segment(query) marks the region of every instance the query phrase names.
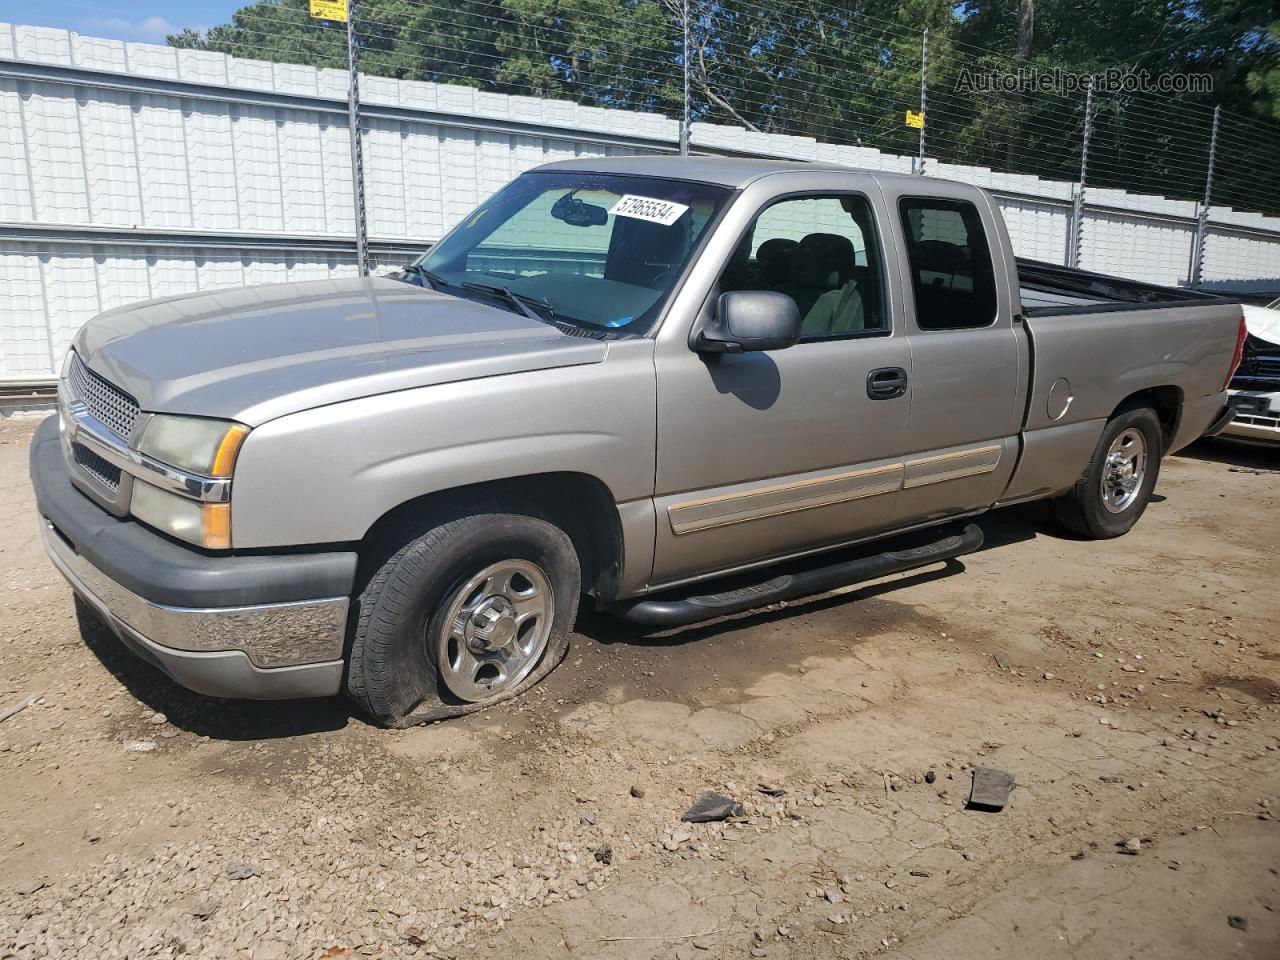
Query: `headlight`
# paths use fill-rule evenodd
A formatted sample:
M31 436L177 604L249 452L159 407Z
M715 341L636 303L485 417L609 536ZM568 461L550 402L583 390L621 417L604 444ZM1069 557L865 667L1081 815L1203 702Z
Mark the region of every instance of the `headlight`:
M231 549L230 523L230 505L226 503L202 503L169 493L137 479L133 488L130 511L135 518L177 538L210 549Z
M165 464L202 476L214 478L231 478L239 448L250 428L234 422L175 415L154 415L147 425L138 447L140 452Z

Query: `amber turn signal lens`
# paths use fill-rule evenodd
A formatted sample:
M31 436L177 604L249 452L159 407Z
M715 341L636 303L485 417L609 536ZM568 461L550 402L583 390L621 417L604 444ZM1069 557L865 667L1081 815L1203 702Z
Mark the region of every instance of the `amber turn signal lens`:
M230 503L208 503L203 505L202 515L203 523L203 546L209 549L231 549L231 522Z
M216 478L228 478L232 476L237 455L243 441L249 432L249 428L239 424L234 424L229 427L218 446L212 465L212 476Z

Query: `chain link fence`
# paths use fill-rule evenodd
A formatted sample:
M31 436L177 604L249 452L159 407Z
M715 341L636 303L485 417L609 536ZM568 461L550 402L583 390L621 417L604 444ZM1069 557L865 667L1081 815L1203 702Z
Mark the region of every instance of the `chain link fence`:
M1211 106L1194 78L1178 78L1199 97L1145 93L1135 64L1112 64L1107 76L1086 77L961 42L949 35L946 21L918 30L825 0L759 0L727 4L714 0L639 0L629 3L528 4L475 0L446 5L428 0L399 0L393 21L386 6L352 1L353 36L366 71L391 76L462 85L509 95L560 98L590 106L641 111L681 120L681 145L688 144L690 123L720 125L915 158L912 170L921 174L971 166L1072 184L1062 263L1104 268L1135 241L1186 247L1183 269L1154 279L1200 285L1209 250L1213 206L1230 218L1235 211L1280 214L1280 127ZM244 14L234 33L211 38L213 47L231 53L268 49L287 59L306 51L320 62L341 60L344 31L306 15L304 0ZM1125 193L1171 200L1154 232L1099 221L1092 237L1085 211L1131 208ZM384 20L360 12L376 6ZM1115 89L1095 89L1101 80Z
M547 160L586 155L690 152L786 157L963 180L991 189L1002 206L1018 254L1161 283L1263 291L1280 288L1280 218L1280 128L1213 107L1211 98L1101 89L1070 75L1044 85L1017 58L962 44L940 22L911 28L820 0L730 3L677 0L518 2L511 0L358 0L347 23L312 18L306 0L284 0L242 10L230 27L176 37L167 48L0 23L0 275L9 312L0 342L0 379L38 379L56 370L70 334L90 315L133 300L250 283L337 277L402 265L513 176Z

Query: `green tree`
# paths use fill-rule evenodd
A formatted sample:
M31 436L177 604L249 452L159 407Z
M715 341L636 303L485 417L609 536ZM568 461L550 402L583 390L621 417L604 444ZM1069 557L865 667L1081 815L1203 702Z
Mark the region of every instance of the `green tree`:
M912 0L898 5L869 0L847 4L813 0L782 4L769 0L736 5L704 0L690 4L693 39L690 56L696 119L742 125L758 131L810 136L829 142L874 146L881 149L913 152L918 134L904 124L906 110L919 108L921 30L928 26L938 47L947 49L952 20L949 0ZM679 2L667 0L678 22Z
M503 0L504 21L494 43L503 59L494 76L498 89L570 98L586 103L617 108L674 112L680 101L673 23L662 5L652 0Z
M1224 106L1224 143L1230 147L1219 151L1215 195L1237 207L1280 209L1280 171L1273 160L1280 137L1268 123L1258 122L1251 131L1239 115L1250 114L1258 119L1279 117L1280 79L1273 86L1266 81L1268 70L1276 68L1280 37L1266 28L1275 19L1275 4L1245 0L1038 0L1030 62L1039 69L1092 73L1118 67L1158 74L1208 75L1212 90L1173 97L1139 93L1099 95L1090 155L1091 183L1192 199L1203 193L1213 106ZM972 138L1002 109L1008 112L1009 168L1018 169L1018 156L1031 160L1032 172L1072 178L1078 165L1084 93L1068 96L984 97L984 107L964 129ZM1021 12L1019 0L974 0L966 4L956 36L966 44L996 51L1013 51ZM1035 135L1020 146L1018 138Z
M1219 194L1238 207L1280 209L1280 170L1273 160L1280 136L1265 121L1280 119L1280 26L1273 3L1252 0L941 0L689 0L692 115L700 120L914 155L919 134L904 123L905 112L920 106L921 32L929 30L927 144L930 157L1068 180L1077 176L1084 123L1084 93L963 90L962 77L1027 68L1092 73L1119 66L1159 73L1202 73L1213 78L1214 90L1173 100L1143 94L1098 96L1090 161L1091 183L1192 198L1202 190L1212 105L1257 117L1258 130L1246 130L1235 114L1225 125L1219 175ZM682 0L360 0L358 27L363 71L395 78L465 84L498 92L568 99L591 105L679 114L682 95ZM215 50L241 57L346 68L345 26L309 18L308 0L257 0L203 36L189 29L168 38L174 46Z
M1248 90L1253 96L1252 104L1257 113L1270 119L1280 120L1280 59L1273 52L1280 47L1280 19L1271 23L1266 32L1267 44L1272 48L1273 54L1248 73L1246 81Z
M639 109L672 109L679 101L678 85L672 81L675 52L670 17L656 0L361 0L358 11L362 71L396 78L466 84L502 92L563 97L604 106ZM234 13L230 24L211 28L204 37L189 29L168 38L170 45L214 50L240 57L326 66L346 66L345 26L310 18L308 0L261 0Z

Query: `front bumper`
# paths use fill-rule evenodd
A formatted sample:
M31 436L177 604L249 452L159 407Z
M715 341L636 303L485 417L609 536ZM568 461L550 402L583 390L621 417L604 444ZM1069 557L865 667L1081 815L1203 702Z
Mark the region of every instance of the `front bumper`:
M1280 392L1270 393L1265 391L1232 389L1231 402L1235 416L1222 432L1223 436L1258 442L1280 444Z
M356 567L355 552L260 555L212 555L180 545L132 521L112 516L72 487L54 416L39 427L31 449L31 474L42 519L42 537L47 554L78 594L93 607L133 651L187 688L211 696L252 699L286 699L332 695L340 691L348 605Z

